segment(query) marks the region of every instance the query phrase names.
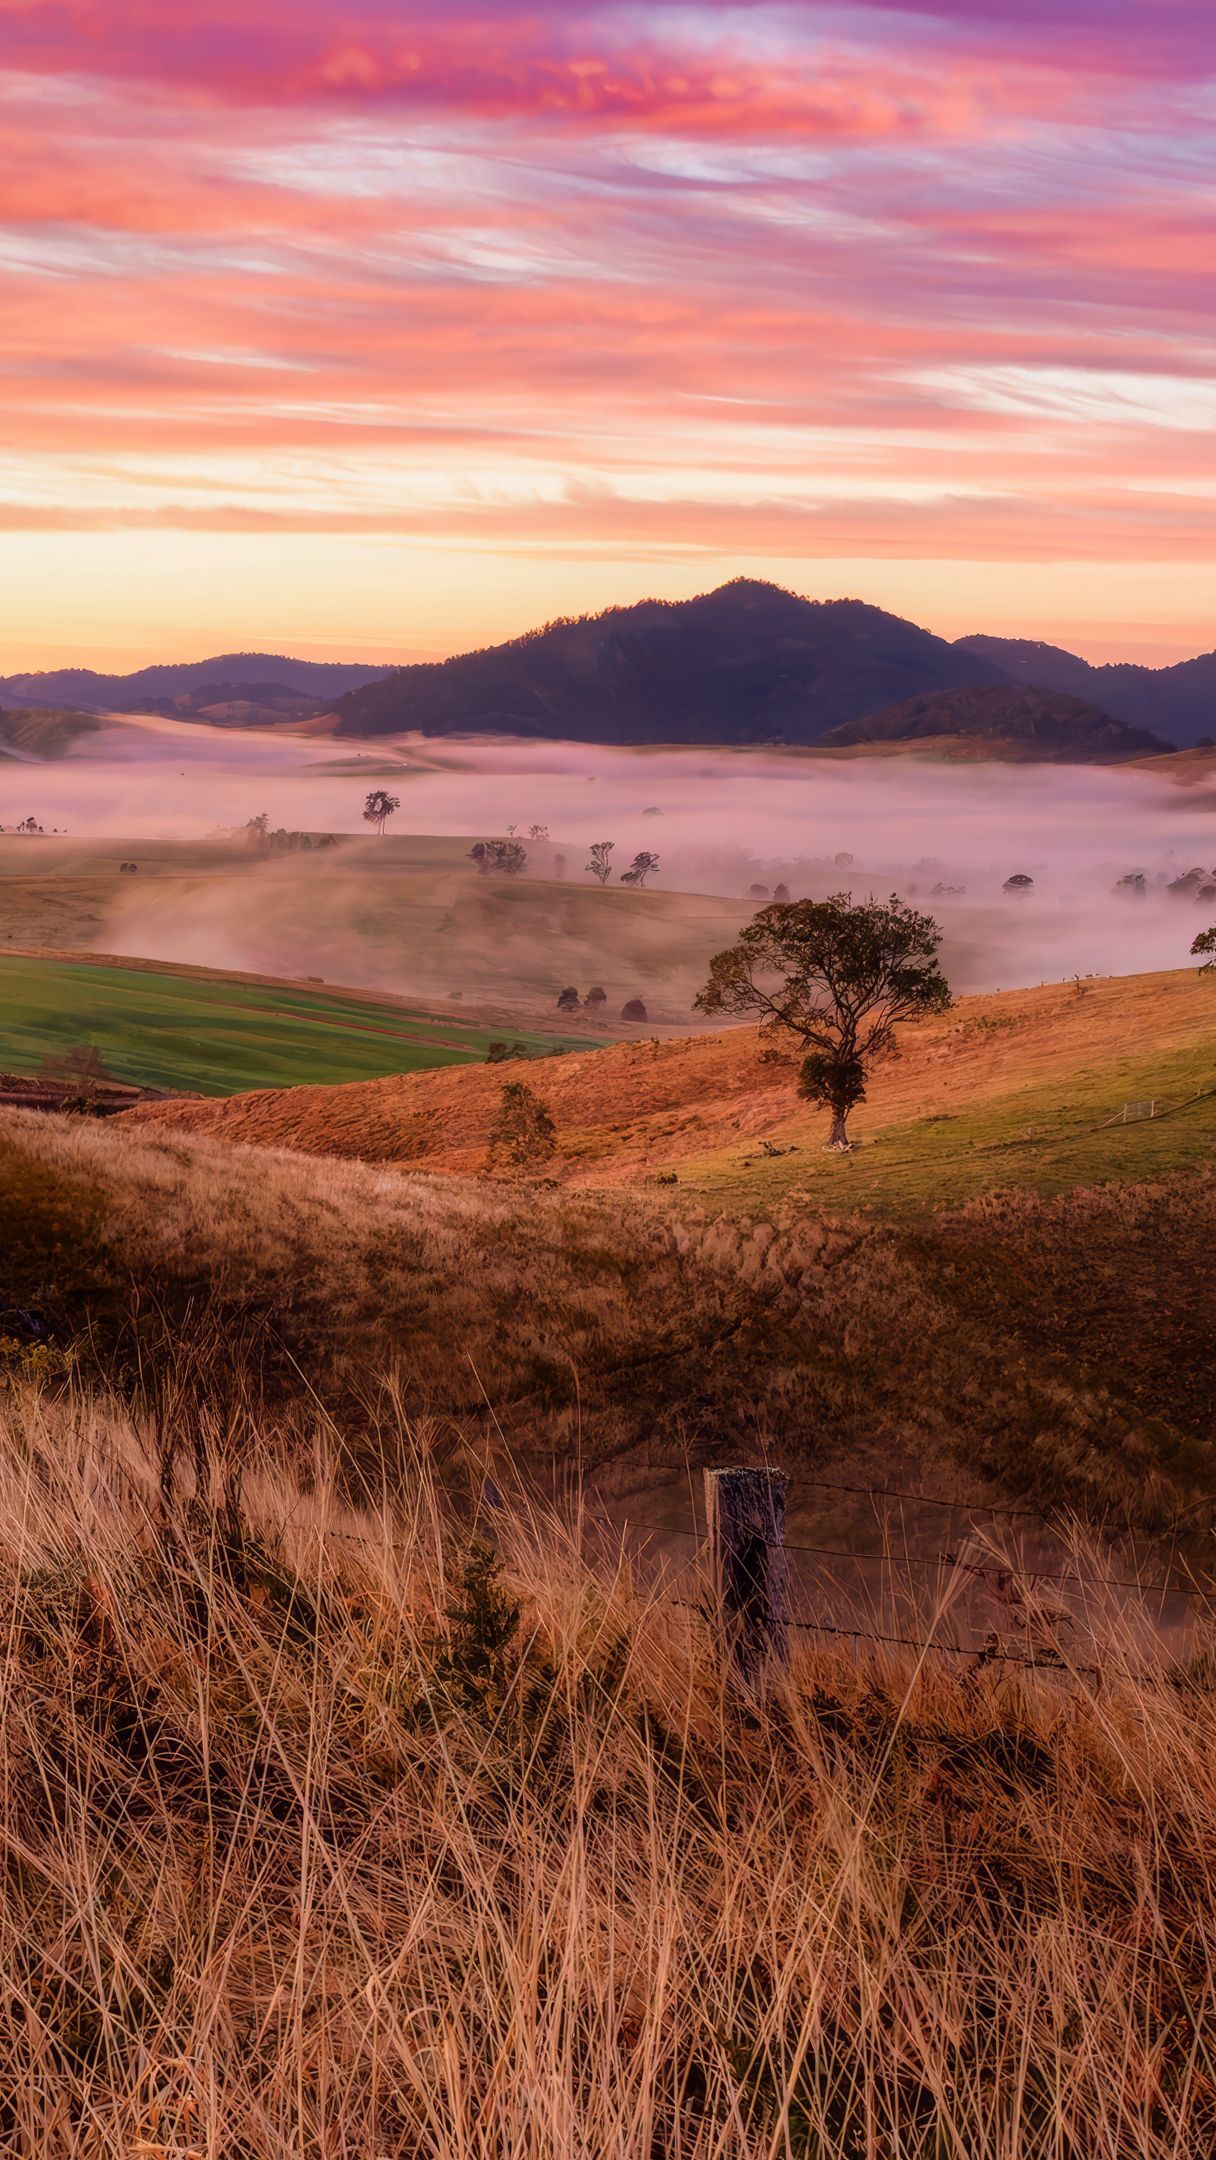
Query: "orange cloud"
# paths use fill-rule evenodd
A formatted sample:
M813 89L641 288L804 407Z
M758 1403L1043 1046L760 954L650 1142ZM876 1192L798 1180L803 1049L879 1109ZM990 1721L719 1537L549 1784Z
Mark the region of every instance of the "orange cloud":
M943 7L903 37L887 11L755 8L651 8L645 18L592 5L415 9L394 0L295 0L0 0L10 73L0 85L0 495L12 534L229 533L264 544L268 591L283 535L325 534L338 552L365 536L490 549L538 564L536 615L546 613L541 565L566 557L948 559L1001 563L1133 561L1170 568L1213 551L1204 384L1216 376L1210 270L1216 251L1201 94L1186 80L1076 63L1076 40L1018 35L1017 4ZM1053 10L1080 36L1075 0Z

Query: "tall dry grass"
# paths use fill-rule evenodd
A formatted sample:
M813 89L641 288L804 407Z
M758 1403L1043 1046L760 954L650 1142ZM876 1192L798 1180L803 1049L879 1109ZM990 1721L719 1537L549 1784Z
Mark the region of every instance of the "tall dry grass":
M0 2151L23 2156L494 2160L779 2160L1192 2160L1216 2141L1216 1710L1203 1665L1146 1672L1110 1642L1100 1684L1005 1668L944 1673L899 1652L866 1659L810 1648L763 1711L731 1697L700 1614L642 1586L621 1558L592 1557L577 1516L499 1506L490 1526L454 1514L429 1473L425 1432L415 1434L412 1473L391 1514L344 1505L326 1431L303 1464L247 1432L242 1477L211 1484L212 1450L184 1448L167 1478L155 1435L104 1401L9 1387L0 1414L0 1598L3 1602L0 1962Z

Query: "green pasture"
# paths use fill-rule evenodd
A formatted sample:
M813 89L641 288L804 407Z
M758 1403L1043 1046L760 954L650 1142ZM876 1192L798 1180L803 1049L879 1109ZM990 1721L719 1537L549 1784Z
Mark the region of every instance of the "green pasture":
M537 1052L587 1047L587 1042L512 1028L482 1028L370 998L343 996L290 983L264 984L205 979L149 969L0 956L0 1071L35 1075L44 1061L84 1045L95 1045L114 1077L141 1085L221 1096L263 1086L352 1081L451 1065L483 1062L491 1040L505 1036Z
M1216 1024L1209 1040L1166 1051L1133 1054L977 1101L954 1112L881 1124L860 1109L851 1120L855 1151L843 1157L823 1152L827 1126L809 1123L795 1151L770 1157L747 1145L679 1169L680 1184L725 1212L763 1211L777 1203L805 1201L826 1210L906 1217L1010 1188L1049 1194L1110 1182L1143 1182L1182 1170L1216 1165ZM1125 1105L1155 1100L1164 1114L1114 1123Z

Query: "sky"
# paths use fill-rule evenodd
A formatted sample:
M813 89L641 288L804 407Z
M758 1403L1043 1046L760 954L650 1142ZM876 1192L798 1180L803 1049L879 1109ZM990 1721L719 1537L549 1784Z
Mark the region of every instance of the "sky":
M744 572L823 598L853 593L953 636L978 630L1046 637L1099 658L1167 660L1216 646L1216 15L1210 0L924 0L627 6L572 0L0 0L0 672L77 660L115 667L252 647L377 660L462 650L553 617L655 594L680 598Z

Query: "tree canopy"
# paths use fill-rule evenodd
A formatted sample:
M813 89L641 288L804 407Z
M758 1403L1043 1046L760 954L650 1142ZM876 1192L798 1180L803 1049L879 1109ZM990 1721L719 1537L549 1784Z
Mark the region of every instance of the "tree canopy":
M657 873L659 866L659 857L657 853L643 850L636 855L628 871L623 872L620 881L623 885L644 887L647 877Z
M399 798L392 795L382 788L375 788L367 794L364 810L362 814L364 821L374 825L378 833L383 834L385 824L400 806Z
M740 934L735 944L713 957L708 984L694 1002L707 1015L755 1016L767 1027L792 1033L806 1048L799 1089L809 1099L826 1103L834 1115L829 1147L846 1148L848 1112L865 1098L868 1070L874 1059L891 1048L897 1023L948 1007L951 993L937 958L942 933L934 919L909 907L897 895L855 903L843 892L824 900L769 904Z
M487 842L477 842L469 851L470 858L475 862L480 875L520 876L526 868L528 860L527 852L522 843L513 839L494 839Z

